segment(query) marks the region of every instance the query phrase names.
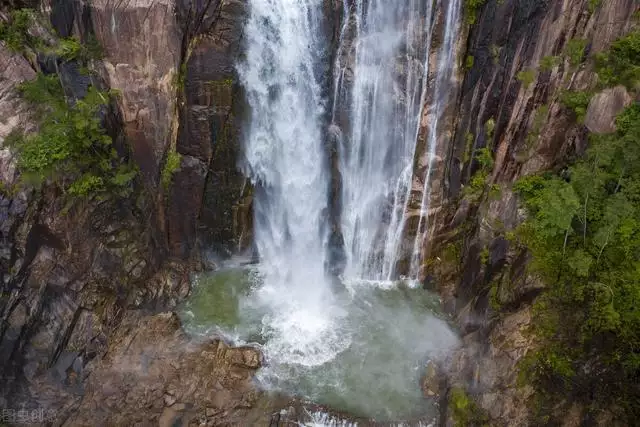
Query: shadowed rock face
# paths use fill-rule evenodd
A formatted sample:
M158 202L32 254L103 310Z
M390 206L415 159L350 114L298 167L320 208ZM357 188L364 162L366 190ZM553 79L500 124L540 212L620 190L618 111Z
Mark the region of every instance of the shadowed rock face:
M184 258L192 257L198 238L206 241L208 246L214 244L217 251L228 254L245 249L251 240L251 187L238 168L241 156L240 139L240 121L244 108L244 100L239 90L235 68L240 50L243 20L246 14L245 1L213 1L200 8L185 4L180 6L181 19L187 38L186 55L183 59L184 86L179 88L180 103L179 110L179 128L176 145L177 152L183 156L183 167L173 181L168 213L169 241L172 254ZM192 190L185 193L186 186Z
M180 62L183 37L175 20L175 4L168 2L92 2L90 10L77 2L54 2L53 11L62 12L54 24L61 34L85 35L94 31L105 49L105 86L120 90L118 104L123 121L115 114L105 122L117 148L125 137L145 177L145 197L139 187L131 199L78 201L71 206L57 189L46 184L38 193L27 187L18 187L16 159L3 144L5 137L18 126L30 131L36 128L28 106L22 102L15 89L20 82L35 78L36 71L55 72L57 58L39 58L30 62L21 55L11 52L0 42L0 239L0 275L2 290L0 301L0 408L45 408L53 410L57 422L62 422L73 412L80 422L96 425L94 414L77 410L90 385L97 384L91 395L97 401L105 398L99 386L103 379L92 382L92 370L125 339L137 335L137 328L151 327L144 317L157 310L172 309L189 291L188 273L184 265L166 263L166 246L156 219L159 213L154 194L163 157L178 128L173 78ZM184 168L178 171L173 192L200 196L195 203L180 205L181 214L196 221L201 208L204 179L193 183L192 176L206 177L209 165L185 155ZM80 96L89 82L73 80L78 74L72 63L58 64L62 83ZM255 353L245 361L233 356L233 364L247 370L257 369ZM195 234L184 233L179 244L192 247ZM224 110L223 100L212 102L214 113ZM178 327L160 329L172 338ZM217 370L207 377L202 371L199 378L215 378ZM161 332L153 338L162 346ZM174 345L184 347L183 335ZM241 395L247 390L234 383ZM164 385L164 376L154 380ZM217 217L210 225L214 227L219 223ZM138 323L131 323L134 312ZM120 399L128 394L119 390Z

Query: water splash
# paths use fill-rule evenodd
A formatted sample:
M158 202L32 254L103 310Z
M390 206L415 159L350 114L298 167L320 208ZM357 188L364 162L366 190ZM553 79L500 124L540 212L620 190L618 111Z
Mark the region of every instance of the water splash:
M423 399L415 379L426 358L452 347L457 339L446 324L425 310L415 315L404 295L398 306L387 306L391 288L402 294L406 291L393 280L404 239L407 208L412 191L413 168L422 111L426 99L432 26L436 7L431 0L344 0L344 17L334 71L334 98L331 112L323 89L322 64L329 55L322 33L324 0L251 0L245 31L246 56L237 68L248 99L250 118L246 131L244 172L256 185L254 200L254 237L260 257L258 286L241 302L240 313L259 313L261 347L270 364L257 374L264 385L304 391L301 381L311 382L307 394L311 399L331 391L343 393L349 380L359 390L371 390L376 378L384 378L384 391L413 406L405 393L406 380L411 381L410 389L419 404ZM337 137L339 166L342 177L342 209L341 224L348 256L343 292L335 292L326 274L329 221L329 185L332 173L325 147L323 121L331 116L331 132ZM392 352L409 364L397 364L403 371L394 375L386 364L390 358L385 352ZM364 362L363 354L370 358L369 375L362 368L343 373L342 367ZM360 291L384 292L379 301L368 301ZM382 345L370 344L368 340L379 335Z
M340 170L342 177L342 227L348 260L345 273L347 277L390 280L395 274L395 267L405 225L405 214L410 195L413 164L422 106L425 96L434 9L432 1L353 0L345 3L345 22L342 28L334 75L335 96L333 118L335 125L348 129L340 144ZM346 123L339 123L337 108L345 108L349 113ZM344 60L345 53L354 59L352 64ZM355 32L350 38L343 35L350 29ZM344 79L347 73L353 74L352 80Z
M326 111L320 77L315 72L326 48L322 36L322 0L251 0L250 15L246 25L246 59L238 67L241 82L246 90L251 116L245 139L245 172L257 186L255 197L255 243L261 259L260 267L264 283L257 295L257 303L271 308L263 321L269 328L270 339L264 351L297 363L316 364L324 363L347 345L336 333L340 313L332 311L334 297L325 273L325 250L327 239L326 214L328 206L328 185L330 177L323 146L322 118Z

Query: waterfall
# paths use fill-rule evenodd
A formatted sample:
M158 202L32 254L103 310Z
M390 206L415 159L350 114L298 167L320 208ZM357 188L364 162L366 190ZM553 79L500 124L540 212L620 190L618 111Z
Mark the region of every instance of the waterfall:
M317 68L326 49L322 36L322 0L251 0L250 14L246 27L246 58L238 67L241 82L245 88L251 115L245 137L245 172L256 185L255 202L255 244L261 260L260 267L264 283L260 290L260 303L271 308L264 322L269 327L270 347L265 350L293 362L308 364L323 363L341 349L336 336L335 317L330 312L333 296L325 273L327 233L328 185L330 178L323 141L322 121L327 108Z
M432 100L428 110L430 115L430 124L427 136L428 164L425 175L421 180L422 184L422 193L420 205L420 214L411 257L410 275L415 278L419 274L422 250L428 231L428 213L431 196L431 180L438 136L438 127L444 107L447 103L450 86L450 81L454 67L455 53L455 45L457 34L461 0L450 0L446 12L443 41L439 53L439 60L436 74Z
M260 261L257 267L259 278L239 301L240 324L237 336L246 343L255 338L269 362L256 375L264 386L304 393L307 400L335 402L336 396L349 396L341 404L370 416L392 419L400 413L410 415L416 410L431 412L416 384L426 358L438 358L458 341L448 325L438 317L429 293L396 285L396 262L412 249L405 246L422 241L423 236L406 238L407 210L416 203L427 212L429 191L425 190L422 201L417 201L415 161L424 108L439 116L447 89L446 75L453 67L452 40L456 17L447 18L443 45L437 69L435 97L430 92L429 61L434 23L440 2L429 0L343 0L343 19L333 66L333 85L326 84L327 58L331 58L325 22L326 0L250 0L244 35L245 54L237 69L246 94L249 115L244 134L244 171L254 184L254 238ZM347 262L340 286L328 273L332 257L328 244L340 241L333 215L339 215ZM340 174L340 204L328 199L337 188L336 166ZM437 125L428 139L429 155L434 155ZM459 0L449 0L449 10L458 9ZM328 153L330 144L336 143L337 152ZM259 330L251 329L258 318Z
M340 144L340 172L342 176L342 228L348 260L345 276L387 281L393 278L405 224L405 214L409 200L421 108L425 97L434 2L415 0L399 2L383 0L352 0L352 13L346 13L343 32L352 25L355 29L350 55L353 59L353 65L342 60L345 39L342 35L334 73L336 93L334 105L342 105L349 112L347 123L335 123L337 114L333 114L334 125L349 129ZM347 81L344 77L347 67L353 75L352 81Z
M415 267L426 235L423 216L427 214L430 197L430 180L438 133L438 122L447 99L450 78L455 56L453 52L457 30L460 0L441 2L414 0L402 2L379 0L345 0L345 22L342 28L334 75L335 97L332 117L334 126L346 130L340 133L340 171L342 178L342 228L347 256L345 276L378 280L391 280L397 277L396 265L401 258L411 255L410 278L416 278L418 271ZM430 126L426 135L429 164L426 175L419 184L423 184L420 206L420 223L416 236L407 236L406 226L415 176L414 167L417 151L423 108L428 108ZM435 84L429 85L429 65L433 28L436 11L447 3L443 39L434 78ZM347 120L335 111L341 109L347 111ZM353 27L351 40L343 35ZM354 59L351 63L342 59L345 55ZM348 72L353 75L351 80L344 77Z

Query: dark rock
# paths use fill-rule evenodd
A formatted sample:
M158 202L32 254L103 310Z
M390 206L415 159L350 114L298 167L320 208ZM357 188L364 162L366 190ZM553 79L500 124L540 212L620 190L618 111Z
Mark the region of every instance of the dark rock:
M207 169L206 164L194 157L182 155L180 168L174 173L169 197L170 201L170 206L167 219L168 225L170 251L175 256L187 260L193 256L196 248L196 235L198 215L202 202L202 192L196 191L186 191L182 189L191 189L195 190L204 186Z

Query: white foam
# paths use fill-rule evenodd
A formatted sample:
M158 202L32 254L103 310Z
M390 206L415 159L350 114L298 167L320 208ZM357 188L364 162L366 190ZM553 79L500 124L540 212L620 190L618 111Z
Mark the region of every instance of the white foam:
M267 356L288 363L315 365L325 363L348 346L348 337L339 335L339 314L335 309L329 281L325 274L327 233L328 185L330 178L321 126L326 104L316 69L321 62L325 48L321 25L322 15L322 0L251 0L250 14L246 27L246 60L237 67L252 113L245 140L245 171L258 186L255 197L255 241L261 260L260 266L263 284L252 304L267 308L263 323L263 334L268 338L264 348Z

